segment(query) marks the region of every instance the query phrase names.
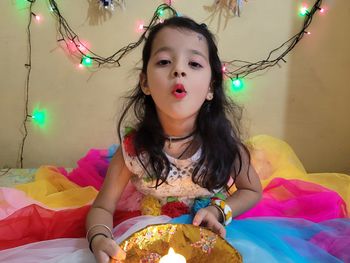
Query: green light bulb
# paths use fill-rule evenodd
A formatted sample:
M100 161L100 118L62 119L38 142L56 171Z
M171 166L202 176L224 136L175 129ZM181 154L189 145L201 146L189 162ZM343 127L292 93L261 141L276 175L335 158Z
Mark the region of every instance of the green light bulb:
M309 12L307 8L308 7L302 7L300 10L300 15L304 16L308 14Z
M38 125L40 126L44 126L46 122L46 111L44 110L34 109L32 116L32 120Z
M231 87L232 91L239 91L243 89L244 85L243 80L239 78L235 78L237 79L232 80Z
M164 13L164 10L163 9L159 9L158 12L157 12L159 17L162 17Z
M88 56L84 56L82 59L81 64L86 67L90 67L92 64L92 59Z

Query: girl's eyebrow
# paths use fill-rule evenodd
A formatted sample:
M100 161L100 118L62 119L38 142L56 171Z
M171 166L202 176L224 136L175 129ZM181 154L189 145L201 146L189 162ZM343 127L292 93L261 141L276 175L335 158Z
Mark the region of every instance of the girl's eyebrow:
M202 57L207 61L208 61L208 58L201 52L195 49L188 49L189 53L201 56ZM170 53L173 49L169 47L165 47L167 46L163 47L162 47L156 50L153 55L155 55L161 52L166 51L170 51Z
M207 61L208 61L207 57L201 52L197 50L193 49L188 50L190 51L190 53L201 56L202 57Z
M169 47L165 47L167 46L163 47L162 47L155 51L153 55L155 55L161 52L166 51L171 51L173 50Z

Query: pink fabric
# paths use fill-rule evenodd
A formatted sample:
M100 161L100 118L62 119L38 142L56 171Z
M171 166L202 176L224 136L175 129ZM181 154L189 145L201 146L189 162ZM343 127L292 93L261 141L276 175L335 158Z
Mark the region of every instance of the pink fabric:
M63 173L69 180L83 187L86 186L93 186L95 189L100 190L105 176L107 172L109 163L109 159L113 156L115 148L110 150L106 150L94 149L89 150L87 154L82 158L78 162L78 167L68 174L67 173ZM117 210L132 211L140 210L140 202L143 196L141 193L140 194L130 182L125 189L117 205ZM131 203L130 200L134 200Z
M343 218L347 216L346 204L339 194L320 185L299 180L289 180L281 178L275 178L264 188L262 200L252 209L238 217L239 219L248 217L267 216L302 218L316 222L336 218ZM99 190L101 186L106 172L108 168L109 160L113 155L112 151L92 149L82 159L78 161L78 167L68 174L68 179L82 186L86 186L91 185ZM118 210L132 211L140 209L140 202L142 198L142 194L138 193L133 185L129 183L122 196L118 204Z
M350 262L350 255L349 251L350 245L350 222L346 223L345 221L337 220L328 221L323 223L323 226L325 226L325 230L314 236L311 240L311 242L318 246L327 251L331 254L342 260L345 262ZM326 228L329 227L329 229Z
M83 187L86 186L92 186L99 191L103 182L104 177L107 171L109 162L107 158L108 156L108 151L106 150L91 149L86 155L77 162L78 165L79 166L67 175L66 175L68 179L77 184Z
M326 188L316 184L298 180L288 180L281 178L275 178L266 186L263 192L263 198L255 207L239 216L238 219L261 216L271 216L295 218L303 218L315 222L319 222L330 219L347 217L346 205L343 199L335 192Z
M40 205L43 206L41 203L28 197L24 192L16 189L8 188L4 187L0 187L0 201L1 199L0 206L0 220L1 220L7 217L18 210L29 205L34 204Z

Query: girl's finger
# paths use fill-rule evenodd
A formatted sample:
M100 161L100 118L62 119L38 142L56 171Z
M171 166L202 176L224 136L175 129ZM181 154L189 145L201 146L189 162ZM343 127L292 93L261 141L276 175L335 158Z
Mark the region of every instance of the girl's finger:
M226 234L226 230L222 224L217 221L216 220L213 224L213 228L214 228L216 233L218 234L223 238L225 238Z
M207 212L203 209L200 209L196 214L193 220L193 225L198 226L202 223L204 217L205 217Z
M109 241L108 239L108 243L104 250L110 257L117 260L121 260L125 259L126 255L126 254L117 244L114 240L110 239Z
M96 262L101 263L108 263L110 259L110 257L105 253L101 251L97 253L96 252L95 258L96 256Z

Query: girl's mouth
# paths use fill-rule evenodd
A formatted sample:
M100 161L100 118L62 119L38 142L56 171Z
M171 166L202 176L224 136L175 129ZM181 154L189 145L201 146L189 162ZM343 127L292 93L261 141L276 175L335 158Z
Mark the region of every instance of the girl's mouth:
M177 99L181 99L185 97L187 94L187 93L183 85L184 84L179 83L177 84L175 84L173 88L172 93Z

